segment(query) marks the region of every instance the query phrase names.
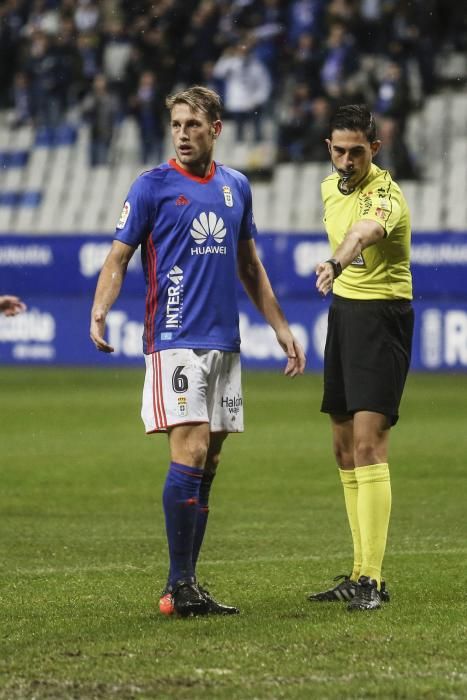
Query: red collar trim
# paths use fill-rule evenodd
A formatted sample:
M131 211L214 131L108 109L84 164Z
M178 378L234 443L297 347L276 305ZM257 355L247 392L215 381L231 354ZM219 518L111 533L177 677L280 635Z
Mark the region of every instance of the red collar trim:
M176 170L181 174L186 177L200 183L206 183L210 181L214 177L216 170L216 165L214 161L211 163L211 167L208 175L202 178L194 175L190 173L178 164L175 159L171 159L168 161L170 166Z

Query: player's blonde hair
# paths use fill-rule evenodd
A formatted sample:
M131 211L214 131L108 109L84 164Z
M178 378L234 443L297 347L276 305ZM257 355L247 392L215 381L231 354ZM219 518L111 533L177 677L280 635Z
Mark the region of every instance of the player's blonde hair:
M167 108L170 112L176 104L187 104L192 110L205 112L211 122L217 121L221 118L222 104L220 96L213 90L203 86L196 85L168 96L165 102Z

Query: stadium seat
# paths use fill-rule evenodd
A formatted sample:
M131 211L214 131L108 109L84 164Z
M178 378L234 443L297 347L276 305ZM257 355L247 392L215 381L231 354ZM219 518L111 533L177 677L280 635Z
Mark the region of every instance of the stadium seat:
M4 178L2 184L2 189L8 191L21 190L24 185L24 171L23 167L19 167L11 167L4 169Z
M0 168L2 169L24 167L26 164L28 159L29 153L27 150L6 150L4 151L0 151Z
M34 130L32 126L23 126L10 131L10 142L11 146L19 150L23 149L27 151L30 151L34 142Z
M322 220L322 207L320 195L320 182L331 172L329 164L313 163L300 166L300 172L297 184L297 203L295 215L294 229L299 232L321 232L325 229Z
M140 150L141 152L140 140L137 125L133 118L127 117L121 123L114 133L113 141L111 150L112 154L112 160L115 162L121 162L136 163L140 162Z
M44 193L43 203L38 213L37 228L38 232L45 233L56 232L60 230L59 224L61 216L61 208L64 200L67 194L69 172L72 166L72 145L63 145L55 147L51 153L51 157L47 169L44 174L46 178L47 184Z
M467 75L467 57L465 52L458 51L440 52L436 58L436 71L438 78L442 81L455 84L459 79L461 77Z
M82 230L113 233L126 194L133 179L148 166L141 165L139 135L136 123L132 117L125 118L116 132L111 152L111 167L96 171L89 166L89 128L86 124L76 127L71 123L58 130L39 131L36 135L30 126L10 130L6 115L0 112L0 163L9 166L0 168L0 186L3 196L0 212L0 230L12 232L78 232ZM422 109L411 114L407 121L406 139L422 178L422 182L406 181L401 183L410 207L414 231L444 230L465 231L467 227L465 207L467 189L465 161L467 134L467 91L446 90L427 98ZM308 232L323 231L320 181L331 172L327 163L285 164L276 165L275 124L269 117L263 123L265 140L259 143L236 142L236 126L227 119L216 149L216 159L247 173L261 172L263 180L253 183L255 217L260 231ZM174 155L168 130L164 147L167 159ZM441 176L449 168L447 178Z
M253 183L252 187L253 209L255 221L259 232L260 233L271 230L271 209L270 205L271 197L270 187L269 183Z
M418 212L419 192L419 188L418 184L410 180L405 181L401 180L399 184L402 190L408 205L411 215L412 230L416 230L418 223Z
M5 206L0 206L0 231L4 232L3 231L7 232L11 231L12 226L13 214L13 208Z
M231 155L234 151L236 146L235 143L235 125L231 120L226 120L223 124L222 133L216 144L216 158L220 163L229 164ZM169 148L174 148L169 145Z
M143 166L132 163L121 163L112 169L108 183L108 188L103 200L101 211L102 231L106 233L113 233L117 223L127 194L133 181L143 170Z
M446 199L445 224L446 228L453 231L465 231L467 227L467 171L466 167L467 157L467 137L453 139L450 146L449 159L450 167L446 183L447 186L445 195Z
M451 96L449 108L450 124L450 130L451 138L455 139L459 137L465 137L467 134L467 93L458 93Z
M417 219L413 223L414 229L416 224L417 230L429 232L430 231L436 232L443 228L442 217L442 205L441 190L437 182L427 182L416 185L418 192L418 198Z
M95 167L90 171L84 192L84 196L79 216L78 229L85 233L91 232L98 233L101 229L101 222L103 217L104 207L107 203L104 199L107 192L107 186L110 179L110 167L105 165Z
M276 231L293 230L293 223L295 211L297 204L296 198L298 178L300 170L300 166L290 163L285 163L277 166L274 171L273 180L271 185L270 202L271 211L270 230Z

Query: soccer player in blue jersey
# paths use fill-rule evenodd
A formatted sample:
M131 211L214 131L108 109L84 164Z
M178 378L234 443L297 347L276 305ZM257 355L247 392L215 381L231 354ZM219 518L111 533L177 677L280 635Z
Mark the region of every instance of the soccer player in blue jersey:
M236 285L238 275L254 304L272 327L287 358L285 374L292 377L304 372L305 357L281 310L255 247L256 228L253 219L251 189L244 174L213 161L214 145L222 130L220 97L206 87L195 86L169 97L165 103L170 112L175 158L143 174L133 183L123 208L113 245L99 276L91 317L91 338L99 351L114 351L104 338L106 315L120 293L127 266L136 248L140 246L147 287L143 344L146 361L146 374L143 392L142 416L147 433L167 432L171 460L163 492L163 498L170 566L167 583L160 600L160 612L186 615L238 613L238 608L221 604L196 582L196 565L207 525L209 496L224 440L230 432L243 432L243 406L240 370L240 341Z

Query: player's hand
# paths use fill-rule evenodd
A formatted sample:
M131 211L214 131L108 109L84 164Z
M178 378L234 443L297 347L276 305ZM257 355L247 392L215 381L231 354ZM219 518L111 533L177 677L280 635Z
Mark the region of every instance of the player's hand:
M334 280L334 272L333 268L331 264L327 262L322 262L317 265L315 272L317 276L316 285L317 290L325 297L332 289Z
M94 312L93 310L91 320L90 337L96 348L101 352L110 353L114 352L114 348L104 340L105 330L105 315L99 312Z
M283 373L287 376L294 377L303 374L306 364L306 357L302 347L289 330L277 332L277 339L287 356L287 364Z
M11 295L4 295L0 297L0 312L7 316L14 316L26 310L27 306L19 297Z

